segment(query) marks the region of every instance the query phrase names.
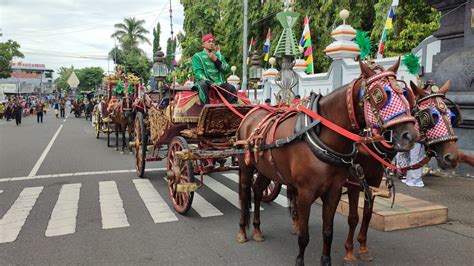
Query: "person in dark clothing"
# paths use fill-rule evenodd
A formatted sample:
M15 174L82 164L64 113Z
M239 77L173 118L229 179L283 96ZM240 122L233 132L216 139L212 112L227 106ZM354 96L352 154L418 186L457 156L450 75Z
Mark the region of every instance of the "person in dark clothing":
M17 127L20 123L21 124L22 113L23 109L22 106L18 100L17 100L14 105L13 108L13 114L15 118L16 123Z
M43 122L43 115L44 107L42 102L38 102L35 106L35 109L37 117L37 123L40 123L40 120L42 124Z
M60 117L63 118L65 117L65 103L64 99L61 99L60 102Z
M9 120L13 117L12 116L13 111L12 106L10 102L7 102L6 111L5 110L6 121L11 121Z

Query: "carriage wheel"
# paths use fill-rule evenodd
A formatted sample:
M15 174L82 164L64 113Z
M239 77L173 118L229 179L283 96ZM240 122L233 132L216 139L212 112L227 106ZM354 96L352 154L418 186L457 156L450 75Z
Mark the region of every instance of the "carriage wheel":
M169 194L173 204L174 209L180 214L184 214L188 211L191 206L193 200L194 192L177 192L177 185L180 184L194 183L193 163L189 160L187 161L183 161L177 157L176 152L181 150L188 149L188 142L182 137L178 136L174 137L169 145L168 153L167 168L168 171L179 172L180 176L173 179L168 179L168 188Z
M142 178L144 176L145 168L146 149L147 139L144 121L142 113L137 113L134 123L134 135L135 141L134 139L135 155L136 160L135 163L137 177L138 176Z
M276 199L276 198L279 194L281 190L282 184L276 182L272 180L265 190L263 191L262 200L264 202L271 202Z
M282 184L274 181L272 180L270 180L270 182L266 189L263 192L262 197L262 201L267 203L271 202L276 199L280 192L282 187ZM258 173L259 172L255 171L253 179L256 180Z

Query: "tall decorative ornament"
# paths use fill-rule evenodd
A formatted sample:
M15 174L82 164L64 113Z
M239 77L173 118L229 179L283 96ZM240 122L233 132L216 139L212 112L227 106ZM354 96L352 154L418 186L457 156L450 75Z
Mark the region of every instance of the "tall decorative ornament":
M281 69L279 78L275 82L280 87L280 91L277 95L281 97L281 101L288 103L294 98L293 88L298 84L298 77L292 68L294 58L301 55L298 47L298 43L292 30L292 28L296 22L300 14L292 11L289 3L287 0L285 11L278 13L276 16L283 28L283 31L280 37L274 53L275 56L281 58Z

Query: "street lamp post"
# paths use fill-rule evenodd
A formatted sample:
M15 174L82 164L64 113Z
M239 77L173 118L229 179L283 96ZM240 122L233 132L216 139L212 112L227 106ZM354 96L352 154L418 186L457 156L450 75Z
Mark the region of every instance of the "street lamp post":
M251 65L249 71L250 80L254 89L254 99L257 100L257 94L258 82L261 80L262 76L262 71L261 64L259 58L259 57L256 51L254 51L252 57Z
M156 81L156 88L159 90L161 99L163 96L162 87L167 75L167 68L164 62L164 54L161 50L161 47L158 47L158 49L154 56L154 60L153 69L154 80Z

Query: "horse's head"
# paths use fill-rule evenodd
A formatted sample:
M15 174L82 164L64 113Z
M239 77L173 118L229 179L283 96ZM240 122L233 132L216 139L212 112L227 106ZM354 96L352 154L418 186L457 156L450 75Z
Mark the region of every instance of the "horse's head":
M377 133L386 137L391 144L394 151L407 151L412 148L419 138L419 133L415 126L415 119L410 112L410 105L405 95L406 91L399 84L396 79L396 73L400 63L400 59L392 66L386 70L379 66L372 69L363 62L359 62L363 79L360 93L363 101L363 109L365 121L368 127L372 128Z
M414 109L414 114L420 127L421 141L425 145L426 149L436 157L439 166L443 169L447 169L456 167L459 157L458 148L456 144L457 137L454 132L453 127L461 122L461 118L459 110L455 104L445 97L445 95L449 89L451 81L449 79L440 89L432 82L427 82L423 88L418 87L412 81L410 85L416 97L416 105ZM453 106L453 111L447 105Z

